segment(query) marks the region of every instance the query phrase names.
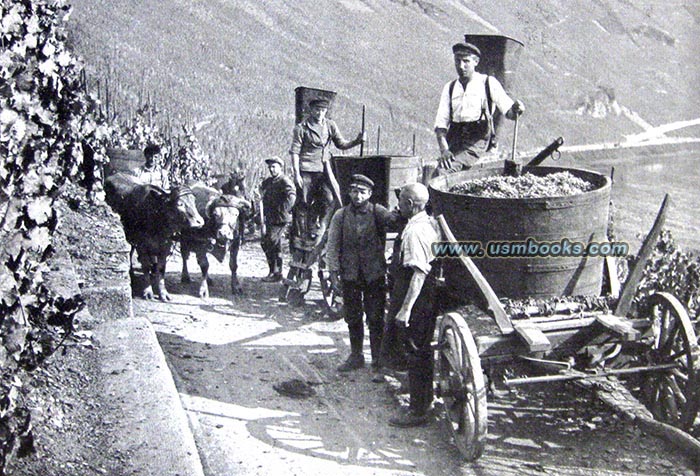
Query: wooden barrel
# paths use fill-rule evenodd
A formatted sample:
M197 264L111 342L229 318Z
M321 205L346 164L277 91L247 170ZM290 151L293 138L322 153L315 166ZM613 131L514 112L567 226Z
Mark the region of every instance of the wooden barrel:
M594 190L570 196L538 198L489 198L458 194L449 191L451 187L470 180L492 176L502 175L502 168L487 168L465 171L433 179L429 185L432 206L435 214L443 214L457 240L480 242L484 249L491 243L515 242L521 245L529 240L539 243L580 243L601 242L607 239L608 214L611 188L609 177L594 172L578 169L551 167L535 167L524 171L540 176L565 171L594 185ZM567 295L599 295L601 290L604 258L599 256L529 256L526 252L526 257L510 257L506 258L487 256L472 259L499 297L521 298L528 297L555 297ZM459 294L472 294L474 289L466 275L466 271L457 260L447 259L445 263L447 281L450 288Z
M351 176L355 174L362 174L374 181L375 185L372 201L383 205L391 209L398 205L398 200L394 191L409 183L413 183L421 181L423 177L422 161L420 157L407 156L372 155L374 156L333 156L333 163L334 171L339 183L344 203L348 203L348 193Z

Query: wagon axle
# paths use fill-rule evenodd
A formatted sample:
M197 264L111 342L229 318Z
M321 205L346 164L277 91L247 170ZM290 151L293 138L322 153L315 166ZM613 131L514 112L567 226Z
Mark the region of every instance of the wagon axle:
M625 375L640 373L665 371L680 368L680 364L675 363L665 364L630 368L626 369L617 369L593 373L583 372L572 370L568 370L564 371L560 374L531 377L525 377L508 379L504 378L504 385L510 387L527 384L543 383L561 381L590 379L605 378L612 376Z

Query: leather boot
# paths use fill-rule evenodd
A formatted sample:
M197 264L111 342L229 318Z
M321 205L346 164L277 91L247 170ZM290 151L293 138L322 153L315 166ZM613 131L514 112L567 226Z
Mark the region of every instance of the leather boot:
M277 257L274 261L274 272L282 277L283 261L281 257Z
M361 326L350 328L350 337L351 353L344 363L340 365L337 369L340 372L347 372L358 369L363 368L365 363L364 356L362 351L364 335L363 334L364 328Z
M381 368L380 360L381 362L381 338L382 340L381 332L375 332L371 331L369 336L370 340L370 346L372 362L372 367Z

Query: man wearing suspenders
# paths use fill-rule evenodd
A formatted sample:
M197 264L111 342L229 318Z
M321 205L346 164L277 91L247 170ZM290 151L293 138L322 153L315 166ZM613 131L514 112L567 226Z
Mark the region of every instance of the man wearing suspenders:
M481 50L471 43L458 43L453 46L454 62L459 78L446 84L443 89L435 121L435 133L440 151L439 168L445 171L456 171L469 168L485 153L495 148L495 130L493 122L493 115L496 108L509 119L513 120L524 112L525 108L521 101L511 99L495 77L476 72L481 56Z

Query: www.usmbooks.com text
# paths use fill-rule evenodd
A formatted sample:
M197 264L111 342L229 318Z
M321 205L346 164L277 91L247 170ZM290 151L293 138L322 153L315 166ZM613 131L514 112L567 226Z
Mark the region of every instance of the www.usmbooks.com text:
M605 256L622 257L627 256L629 249L629 244L625 242L594 242L586 243L574 241L565 238L558 241L538 241L529 237L526 241L491 241L485 244L479 241L441 242L432 242L432 252L435 257L442 258L457 258L463 256L473 258L521 258L550 257L554 258L581 257L594 257Z

